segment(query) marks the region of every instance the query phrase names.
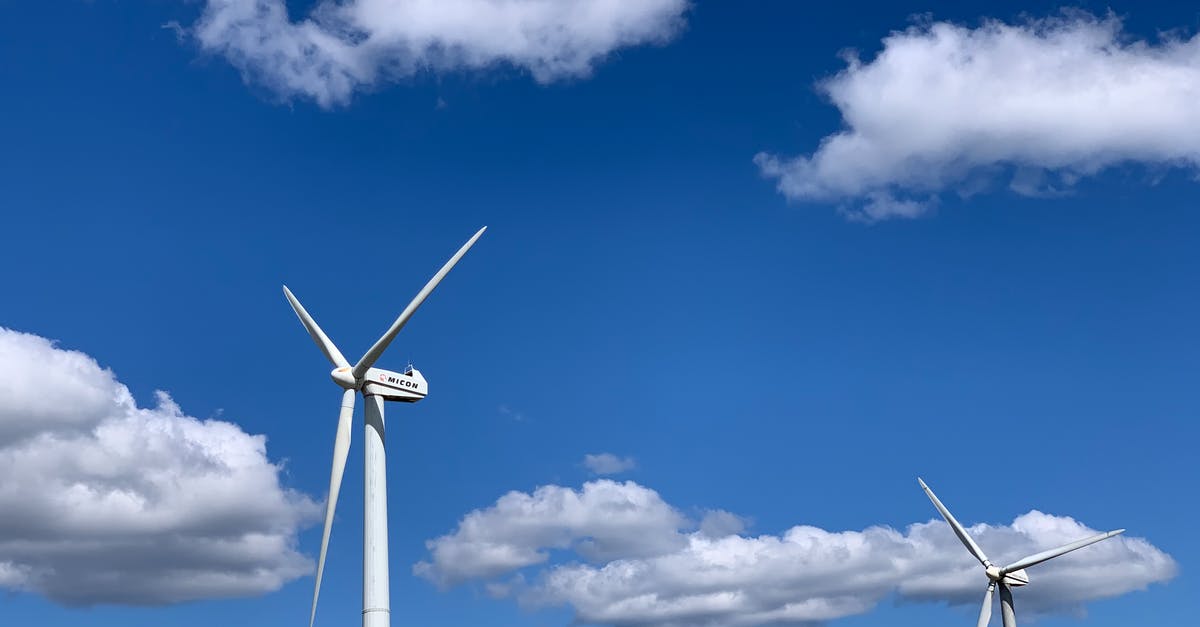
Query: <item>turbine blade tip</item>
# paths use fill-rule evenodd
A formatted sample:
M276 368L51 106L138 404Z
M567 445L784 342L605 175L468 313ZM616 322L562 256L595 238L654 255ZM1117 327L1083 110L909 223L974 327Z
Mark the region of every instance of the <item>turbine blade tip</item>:
M1110 532L1110 535L1114 535L1113 536L1122 534L1127 530L1123 528L1122 528Z
M927 489L928 489L928 487L921 477L918 477L918 481L922 488Z

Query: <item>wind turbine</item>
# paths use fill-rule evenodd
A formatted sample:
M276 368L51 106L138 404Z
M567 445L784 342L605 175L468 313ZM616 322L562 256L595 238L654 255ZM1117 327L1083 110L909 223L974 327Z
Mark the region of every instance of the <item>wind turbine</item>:
M414 298L390 327L353 367L285 285L283 290L294 311L314 341L334 367L330 377L344 390L338 422L323 533L310 616L310 627L314 621L333 519L351 439L351 425L356 393L362 392L365 407L364 490L363 627L388 627L390 623L384 411L383 401L416 402L425 397L428 390L424 377L411 366L403 373L373 368L376 361L422 303L485 231L484 226L455 253Z
M1089 545L1123 533L1125 528L1098 534L1052 549L1031 555L1003 567L996 567L988 558L963 527L954 517L922 479L918 478L919 483L934 505L962 543L983 566L989 581L978 620L977 627L986 627L991 619L993 590L999 587L1003 623L1003 627L1017 627L1012 596L1010 588L1027 585L1030 580L1024 569Z

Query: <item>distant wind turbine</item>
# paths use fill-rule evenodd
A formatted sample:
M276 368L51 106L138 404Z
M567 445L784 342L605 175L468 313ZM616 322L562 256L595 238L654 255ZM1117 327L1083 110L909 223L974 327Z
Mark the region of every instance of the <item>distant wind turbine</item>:
M351 440L351 425L356 393L362 392L365 404L363 613L362 627L388 627L390 623L384 409L384 401L416 402L428 395L427 383L421 374L411 366L403 373L373 368L376 361L422 303L485 231L484 226L456 252L413 299L391 326L353 367L285 285L283 290L294 311L319 348L335 367L331 374L333 381L344 390L338 422L323 532L310 616L310 627L313 625L334 514Z
M985 627L989 624L992 610L993 591L999 587L1003 623L1003 627L1017 627L1012 595L1009 588L1027 585L1030 580L1024 569L1089 545L1123 533L1125 528L1099 534L1052 549L1031 555L1003 567L997 567L992 563L963 527L953 516L923 480L918 478L919 483L934 505L962 543L983 566L989 581L976 627Z

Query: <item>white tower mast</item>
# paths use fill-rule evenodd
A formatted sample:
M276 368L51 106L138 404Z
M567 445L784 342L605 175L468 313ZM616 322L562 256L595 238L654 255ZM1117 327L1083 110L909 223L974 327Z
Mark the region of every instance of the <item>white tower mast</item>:
M365 395L364 490L363 614L362 627L390 627L389 567L388 563L385 426L383 397L376 395Z

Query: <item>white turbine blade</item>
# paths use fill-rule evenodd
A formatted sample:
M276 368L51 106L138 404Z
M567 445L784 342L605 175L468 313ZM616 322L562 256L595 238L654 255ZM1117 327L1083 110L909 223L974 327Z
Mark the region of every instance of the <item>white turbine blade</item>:
M1002 582L998 584L1001 600L1002 621L1003 627L1017 627L1014 604L1010 588Z
M354 367L353 372L355 379L361 379L372 366L412 315L449 272L475 243L486 230L486 226L481 229L461 247L431 279L409 304L387 331L362 357Z
M348 388L344 393L337 428L327 504L321 545L310 616L310 627L315 620L315 613L320 590L332 523L350 445L351 437L351 427L356 391Z
M985 595L976 627L987 627L990 621L992 609L993 592L997 583L989 582Z
M969 535L965 529L953 516L921 478L918 478L919 483L942 516L951 527L956 535L964 545L980 563L986 567L992 565L982 550Z
M314 341L329 360L337 367L349 367L348 362L333 343L287 287L283 286L285 295L300 320Z
M1123 533L1126 529L1120 529L1095 535L1060 547L1028 556L1003 568L1001 572L1006 573L1030 567L1053 558Z

